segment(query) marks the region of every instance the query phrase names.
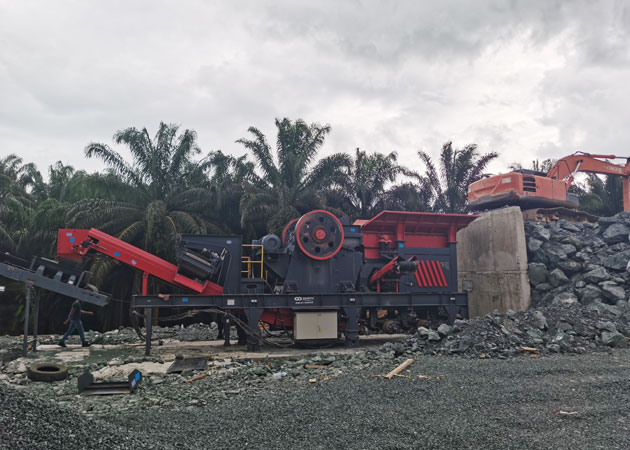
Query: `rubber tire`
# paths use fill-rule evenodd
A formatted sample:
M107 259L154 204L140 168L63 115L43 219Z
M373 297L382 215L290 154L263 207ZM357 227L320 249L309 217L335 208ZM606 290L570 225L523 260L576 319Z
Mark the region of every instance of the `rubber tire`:
M35 381L47 382L60 381L66 379L68 376L68 370L66 366L54 363L39 363L28 367L27 375L30 380Z

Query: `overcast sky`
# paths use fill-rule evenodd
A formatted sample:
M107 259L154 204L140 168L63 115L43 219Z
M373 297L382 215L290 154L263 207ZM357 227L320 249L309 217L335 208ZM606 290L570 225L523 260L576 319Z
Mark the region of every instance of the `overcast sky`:
M45 169L56 160L92 171L101 168L101 161L85 159L83 149L90 140L111 144L114 131L130 126L145 127L153 134L161 120L196 130L202 151L218 150L240 155L245 150L233 141L246 136L249 125L262 129L275 143L273 118L282 117L331 124L332 130L321 155L361 148L368 151L397 151L404 164L419 170L418 149L437 155L442 143L452 139L456 147L476 142L482 152L497 151L501 158L490 167L493 172L504 170L509 163L564 156L577 150L629 155L630 133L630 1L338 1L52 1L0 0L0 157L13 152Z

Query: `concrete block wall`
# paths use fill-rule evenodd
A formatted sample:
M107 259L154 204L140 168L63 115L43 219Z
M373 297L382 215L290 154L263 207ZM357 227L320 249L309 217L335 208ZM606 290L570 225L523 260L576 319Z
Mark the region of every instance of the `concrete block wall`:
M458 277L460 291L462 287L462 280L469 280L473 282L473 288L469 293L469 317L482 316L494 310L504 312L510 309L517 311L528 309L531 303L526 243L523 217L519 207L510 207L485 213L457 234Z

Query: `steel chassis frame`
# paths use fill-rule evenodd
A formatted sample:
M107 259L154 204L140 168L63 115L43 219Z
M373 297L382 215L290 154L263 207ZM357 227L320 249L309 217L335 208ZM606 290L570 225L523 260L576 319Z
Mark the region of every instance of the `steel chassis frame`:
M5 263L0 263L0 276L25 283L25 308L24 331L22 355L26 356L28 349L28 342L31 300L33 288L38 287L88 303L100 306L105 306L108 302L108 296L100 293L96 293L61 281L61 275L60 271L54 278L45 277L44 272L44 266L35 271ZM36 295L34 303L33 322L33 333L32 350L37 351L38 326L39 312L39 295Z
M250 334L247 337L247 351L258 351L260 331L257 325L264 310L270 308L280 308L294 310L325 310L338 309L343 311L347 317L345 336L347 345L355 345L358 339L359 331L358 319L363 308L391 307L434 308L444 307L448 315L449 323L454 321L459 312L467 319L468 315L468 304L467 293L383 293L358 292L352 293L318 294L264 294L202 295L134 296L131 303L132 308L144 308L146 332L145 337L145 354L150 356L152 328L152 308L205 308L212 307L223 310L242 310L246 317Z

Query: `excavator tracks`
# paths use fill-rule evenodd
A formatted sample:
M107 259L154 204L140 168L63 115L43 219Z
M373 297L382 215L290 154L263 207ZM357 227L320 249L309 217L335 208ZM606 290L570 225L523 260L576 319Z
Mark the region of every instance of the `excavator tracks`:
M597 223L598 218L599 217L586 212L562 207L557 207L553 208L539 208L524 210L522 212L524 220L544 222L551 223L555 223L560 220L564 220L568 222L582 222Z

